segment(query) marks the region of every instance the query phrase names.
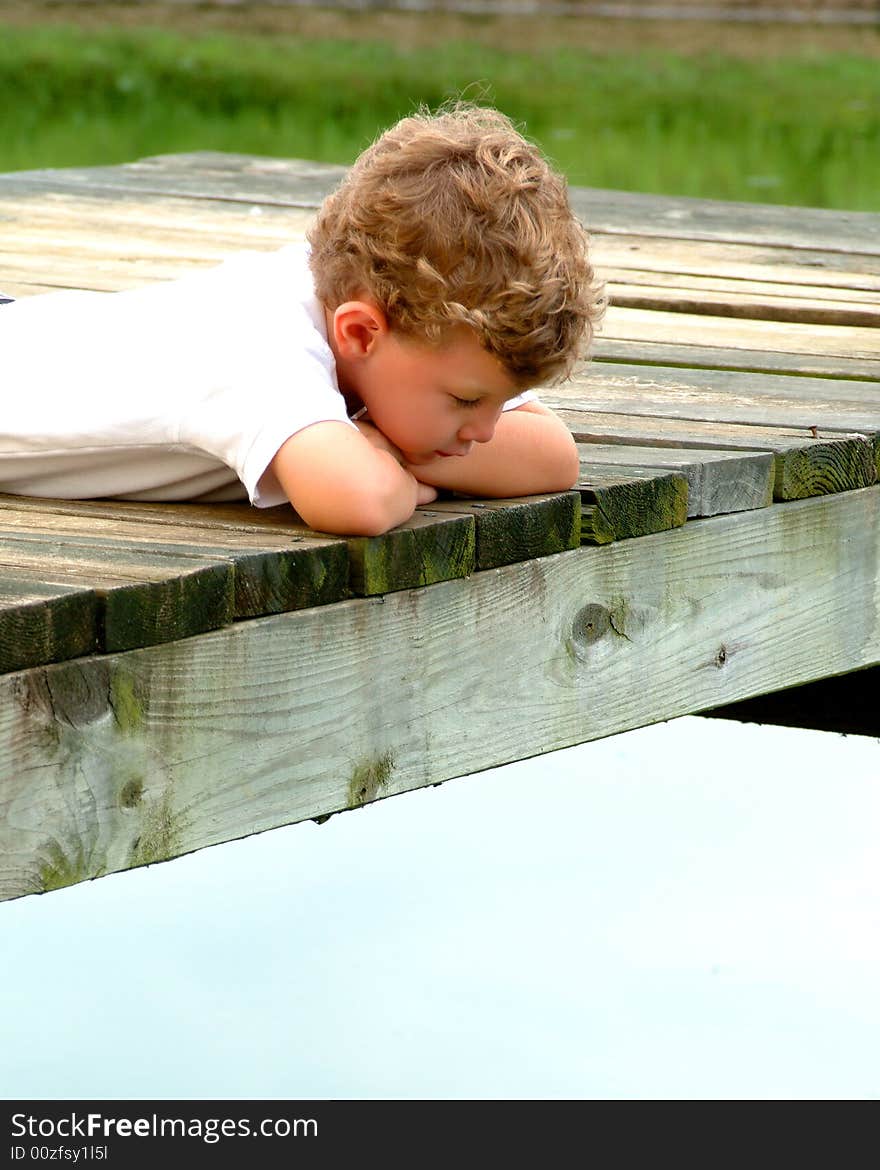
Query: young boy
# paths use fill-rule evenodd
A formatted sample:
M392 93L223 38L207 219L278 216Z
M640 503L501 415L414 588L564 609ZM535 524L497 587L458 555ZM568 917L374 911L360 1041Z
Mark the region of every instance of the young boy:
M566 375L585 347L601 309L582 229L569 209L563 181L501 113L462 105L444 112L406 117L362 154L338 190L324 201L306 246L290 246L272 254L246 254L180 280L114 294L65 291L0 305L0 492L57 497L211 501L247 498L261 508L288 501L316 531L376 535L404 521L441 488L497 497L570 489L579 474L576 448L565 426L527 390Z

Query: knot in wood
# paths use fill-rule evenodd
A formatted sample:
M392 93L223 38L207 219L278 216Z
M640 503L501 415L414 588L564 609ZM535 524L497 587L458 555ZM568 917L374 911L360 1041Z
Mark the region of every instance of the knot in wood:
M607 608L599 604L592 603L581 608L575 616L572 626L572 638L575 643L585 646L596 642L608 632L611 626L611 613Z

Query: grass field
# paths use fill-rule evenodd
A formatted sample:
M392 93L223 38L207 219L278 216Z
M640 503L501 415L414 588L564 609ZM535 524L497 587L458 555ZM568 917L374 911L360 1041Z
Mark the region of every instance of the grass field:
M587 48L538 43L530 51L456 39L428 45L371 38L343 39L126 28L9 24L0 28L0 170L122 162L154 153L210 149L347 162L383 127L422 101L432 106L460 94L493 102L522 124L576 185L880 211L880 71L876 57L801 49L775 56L618 49L594 53Z

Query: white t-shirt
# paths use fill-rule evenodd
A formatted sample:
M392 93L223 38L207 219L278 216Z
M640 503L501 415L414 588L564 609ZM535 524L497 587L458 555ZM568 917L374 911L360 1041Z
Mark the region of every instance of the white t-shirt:
M118 293L62 292L36 296L0 306L0 492L48 497L218 501L249 498L259 508L283 503L287 498L268 466L288 437L318 421L338 421L351 425L338 384L321 305L315 296L305 245L295 244L272 253L246 253L182 279ZM507 410L534 398L530 392L506 403Z

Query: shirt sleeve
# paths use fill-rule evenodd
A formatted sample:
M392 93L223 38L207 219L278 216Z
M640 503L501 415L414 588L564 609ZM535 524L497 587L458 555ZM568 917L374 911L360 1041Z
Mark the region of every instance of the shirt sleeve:
M238 333L235 344L225 348L225 370L215 372L211 391L198 398L181 428L180 442L209 453L234 470L254 506L267 507L286 502L286 495L269 469L274 456L288 438L315 423L331 421L354 427L347 415L344 399L338 388L332 351L304 308L286 298L270 299L264 296L241 305L234 322L227 322Z
M538 397L535 391L529 390L505 402L503 407L503 411L512 410L529 402L538 401Z

